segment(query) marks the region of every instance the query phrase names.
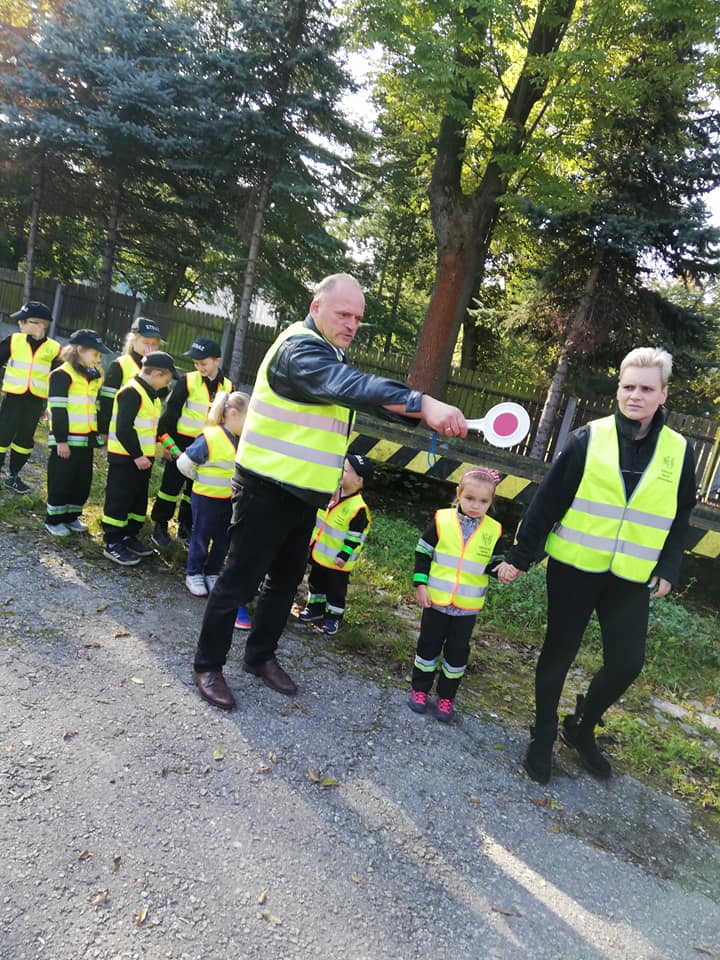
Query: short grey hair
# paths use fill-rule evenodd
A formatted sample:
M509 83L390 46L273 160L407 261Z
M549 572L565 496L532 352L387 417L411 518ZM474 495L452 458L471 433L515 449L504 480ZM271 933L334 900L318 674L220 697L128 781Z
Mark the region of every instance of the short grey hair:
M626 367L657 367L660 371L661 379L663 387L667 386L669 380L672 373L673 358L671 354L662 348L654 347L639 347L629 352L623 360L620 366L619 376L621 377Z
M357 279L349 273L337 273L325 277L315 287L313 293L313 300L317 300L322 294L330 292L341 282L349 282L357 287L359 292L362 294L362 289Z

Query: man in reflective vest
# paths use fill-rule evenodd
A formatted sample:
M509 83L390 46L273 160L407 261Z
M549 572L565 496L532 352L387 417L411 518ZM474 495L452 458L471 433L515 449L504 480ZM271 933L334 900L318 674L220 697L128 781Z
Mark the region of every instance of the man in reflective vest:
M584 766L599 779L611 776L611 765L596 745L595 730L608 706L614 705L640 673L644 663L650 599L666 596L677 581L690 514L695 502L695 470L692 450L683 437L666 426L661 406L666 399L673 357L659 348L638 348L627 355L621 363L616 415L594 421L572 433L567 444L540 485L519 529L517 542L498 569L498 580L507 584L528 568L543 547L549 556L547 575L548 614L546 635L537 665L535 683L536 714L523 767L531 778L541 783L549 782L553 747L558 725L557 711L563 685L593 611L597 613L603 644L603 665L593 678L585 696L578 695L575 712L563 718L562 741L576 749Z
M461 411L395 381L362 373L346 364L344 353L356 335L364 312L364 296L356 279L344 273L326 277L316 289L307 318L283 331L268 351L259 369L236 457L231 538L228 562L209 596L195 658L195 679L202 698L226 711L237 705L222 673L231 644L237 608L253 596L261 579L263 585L246 645L244 669L280 693L293 695L298 687L276 660L276 650L298 586L304 573L309 542L317 512L338 489L355 409L400 422L422 421L448 436L466 436L468 426Z
M0 471L3 466L6 454L10 449L9 470L5 482L5 487L16 493L27 494L31 489L19 475L34 446L34 433L47 402L50 370L59 365L60 343L46 335L52 319L51 311L44 303L29 301L10 317L18 323L19 331L0 342L0 367L7 365L2 385L3 401L0 410Z

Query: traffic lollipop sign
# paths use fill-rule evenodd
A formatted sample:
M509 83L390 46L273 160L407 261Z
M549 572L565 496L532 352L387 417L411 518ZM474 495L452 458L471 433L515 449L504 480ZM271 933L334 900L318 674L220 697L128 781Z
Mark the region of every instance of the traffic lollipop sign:
M468 430L477 430L483 432L488 442L497 447L511 447L521 442L529 432L530 426L530 418L526 410L518 404L513 402L502 402L492 407L483 418L467 420Z

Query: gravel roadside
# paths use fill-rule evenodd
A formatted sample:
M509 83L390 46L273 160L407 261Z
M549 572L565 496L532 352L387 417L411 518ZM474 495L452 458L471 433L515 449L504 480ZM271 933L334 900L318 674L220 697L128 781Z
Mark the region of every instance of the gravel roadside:
M561 750L557 774L547 789L531 783L519 770L525 734L480 715L466 715L451 728L409 712L404 689L325 649L319 634L290 626L281 644L281 659L301 686L297 699L284 699L241 671L242 636L238 634L225 675L241 702L239 711L226 715L199 701L192 683L191 663L202 607L156 559L132 570L107 569L99 555L5 527L0 528L0 705L3 721L0 806L0 958L226 960L453 958L556 958L560 960L720 958L720 848L694 825L688 808L624 775L600 785L580 771L569 752Z

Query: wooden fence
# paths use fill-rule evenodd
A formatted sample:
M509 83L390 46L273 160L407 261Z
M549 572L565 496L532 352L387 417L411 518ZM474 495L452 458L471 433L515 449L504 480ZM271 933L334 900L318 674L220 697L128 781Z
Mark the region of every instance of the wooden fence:
M230 320L219 315L160 303L141 302L130 296L112 292L110 300L107 323L99 333L114 351L119 352L134 317L141 313L157 321L166 341L166 349L175 357L179 367L189 369L192 363L183 355L196 335L210 336L222 343L226 360L231 352L234 327ZM509 401L520 402L530 414L531 428L527 438L511 450L524 456L529 453L538 427L545 399L545 390L495 380L484 373L452 367L444 399L462 409L468 418L482 417L496 402ZM670 410L668 424L686 436L694 448L700 499L716 504L720 495L720 422ZM40 300L52 306L56 324L54 333L63 338L81 327L94 327L96 287L83 284L60 285L52 280L39 279L32 289L31 299ZM613 409L614 397L578 398L564 394L543 457L546 462L552 460L569 431L594 418L605 415ZM347 353L350 362L368 372L405 381L412 359L409 355L384 353L354 344ZM251 323L248 328L241 372L241 383L252 384L262 358L277 331L268 326ZM0 268L0 321L19 308L23 301L23 274Z

